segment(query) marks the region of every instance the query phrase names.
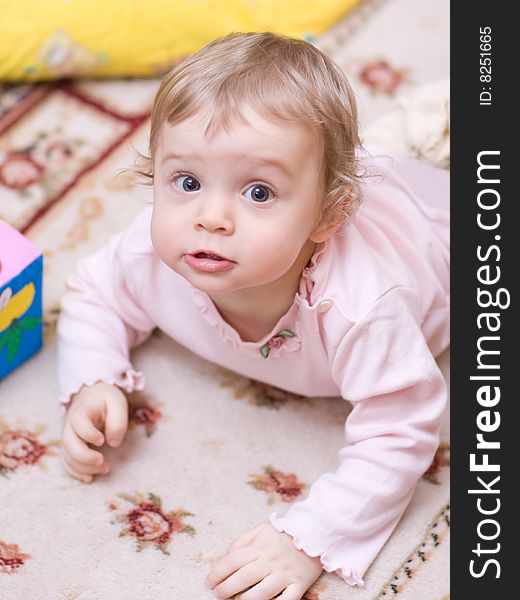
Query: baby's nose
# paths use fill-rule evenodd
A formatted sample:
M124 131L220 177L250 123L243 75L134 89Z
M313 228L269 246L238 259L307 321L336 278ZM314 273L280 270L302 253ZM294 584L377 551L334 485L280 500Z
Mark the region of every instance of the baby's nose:
M233 219L231 214L231 210L228 204L224 201L203 201L196 217L196 221L195 225L196 229L204 229L210 231L220 231L226 233L232 233L234 229Z

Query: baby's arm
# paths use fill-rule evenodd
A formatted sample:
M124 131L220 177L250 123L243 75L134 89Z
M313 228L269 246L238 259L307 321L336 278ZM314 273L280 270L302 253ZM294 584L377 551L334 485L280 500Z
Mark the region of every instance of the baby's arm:
M136 287L132 279L136 267L127 249L127 243L140 223L136 220L127 231L112 238L108 245L79 263L76 271L67 280L67 290L61 301L61 312L57 327L58 343L57 348L58 376L60 391L60 401L66 404L83 385L91 385L100 381L118 386L128 392L143 388L142 374L135 371L129 359L129 350L142 342L148 337L154 326L152 319L136 300ZM140 234L141 226L135 234Z
M208 576L208 584L219 598L229 598L240 591L239 600L266 600L281 591L283 600L299 600L323 569L335 572L351 585L363 585L363 575L396 526L413 493L417 480L428 467L437 447L441 416L446 402L446 386L413 313L414 297L409 290L400 289L390 292L347 332L330 354L333 374L345 397L353 401L354 407L346 423L346 445L339 453L340 465L336 472L322 475L313 485L307 498L294 504L285 517L271 516L271 524L263 524L238 538L212 568Z
M316 479L306 499L293 505L284 517L271 516L271 522L278 530L292 534L297 547L302 549L310 556L320 556L325 571L335 572L351 585L363 585L363 575L392 533L412 497L418 479L430 465L438 444L441 418L447 397L444 379L430 352L413 312L412 292L395 290L390 292L348 331L330 357L333 376L341 388L343 397L352 401L353 409L347 420L345 428L347 445L339 452L339 466L335 473L327 473Z
M58 375L60 390L60 400L68 409L63 430L63 456L67 471L74 475L101 472L106 463L94 469L93 460L101 455L88 448L87 443L97 444L104 426L106 437L113 436L117 446L126 432L128 408L122 390L129 392L143 387L143 375L134 370L129 359L129 350L146 339L154 327L152 320L136 299L132 277L135 267L132 256L127 249L128 241L148 235L148 216L144 212L125 232L111 239L110 243L95 254L80 262L76 272L67 279L67 290L61 301L62 310L58 324Z

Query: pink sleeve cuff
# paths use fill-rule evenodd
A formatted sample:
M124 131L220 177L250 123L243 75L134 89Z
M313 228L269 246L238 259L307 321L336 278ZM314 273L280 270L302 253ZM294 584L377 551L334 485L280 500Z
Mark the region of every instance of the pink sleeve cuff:
M278 517L275 511L269 517L271 523L278 531L287 533L292 537L295 547L311 557L319 557L325 571L334 572L348 585L363 587L365 583L361 577L369 565L356 564L356 555L358 558L357 563L363 563L359 559L360 552L354 552L355 544L346 544L344 539L337 533L331 533L320 536L314 529L310 519L305 519L286 517ZM324 550L323 546L332 542L332 546ZM301 532L296 535L295 531ZM349 564L352 566L344 566Z
M134 391L140 391L144 389L145 382L145 378L142 372L129 369L115 377L109 378L100 377L90 381L84 381L76 383L75 385L70 387L68 391L64 393L59 397L59 401L64 413L65 413L73 395L77 393L84 386L93 385L100 382L105 383L108 385L114 385L124 390L125 392L130 393Z

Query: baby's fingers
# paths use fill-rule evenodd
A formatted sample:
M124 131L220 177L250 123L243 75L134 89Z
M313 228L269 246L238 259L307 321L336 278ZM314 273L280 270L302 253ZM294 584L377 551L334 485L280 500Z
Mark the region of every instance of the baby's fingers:
M264 523L244 533L235 540L229 547L227 552L229 553L237 549L245 547L252 543L258 532L264 525Z
M103 463L104 457L102 453L90 449L84 441L79 436L75 431L69 421L64 424L62 439L62 444L69 456L79 463L87 465L100 465Z
M280 600L300 600L305 592L302 592L299 585L295 583L289 585L281 595L277 597Z
M86 483L91 483L93 479L93 475L84 473L77 469L71 466L70 460L67 456L66 452L64 448L62 448L61 457L62 463L66 472L71 476L77 479Z
M234 573L245 566L257 560L258 554L256 550L249 547L238 549L221 557L213 566L206 579L208 586L212 589L217 585L225 580Z
M118 393L113 393L106 407L105 434L108 444L113 447L119 446L124 437L128 427L128 402L125 396L121 392L117 391Z
M100 466L93 466L80 463L72 458L65 450L62 453L62 459L65 466L69 468L72 472L79 473L83 477L89 475L106 474L110 472L110 465L106 462Z
M104 442L104 436L93 424L91 420L83 415L78 413L74 413L69 416L69 421L70 425L77 435L83 440L97 446L102 446Z

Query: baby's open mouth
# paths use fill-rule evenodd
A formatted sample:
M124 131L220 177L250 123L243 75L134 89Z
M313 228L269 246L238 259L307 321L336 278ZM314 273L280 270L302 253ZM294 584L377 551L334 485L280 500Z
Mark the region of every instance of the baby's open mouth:
M208 258L216 260L225 260L224 258L213 254L203 253L205 252L200 252L194 255L197 258Z
M191 253L187 255L198 261L197 264L202 266L202 262L206 259L206 264L210 266L215 263L208 263L207 261L215 261L223 263L221 267L228 264L230 265L235 263L235 261L211 251L210 249L204 250L200 249Z
M209 251L199 250L189 254L185 254L183 258L184 262L188 264L192 268L197 271L212 273L229 270L236 266L236 262L228 258Z

